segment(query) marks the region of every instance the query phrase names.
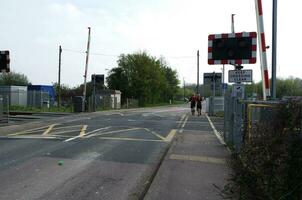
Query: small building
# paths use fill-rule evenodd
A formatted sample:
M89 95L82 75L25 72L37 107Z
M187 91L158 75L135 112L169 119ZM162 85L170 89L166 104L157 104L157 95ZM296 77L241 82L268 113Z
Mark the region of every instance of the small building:
M97 107L102 107L110 109L120 109L121 107L121 91L117 90L98 90L96 94L96 103Z
M53 86L45 85L29 85L28 88L28 105L30 106L37 107L41 107L45 106L49 107L50 105L54 105L56 96L56 94L55 90Z
M10 85L12 86L0 86L0 95L4 97L8 97L10 107L11 106L27 106L27 97L28 99L27 92L27 86L14 86Z

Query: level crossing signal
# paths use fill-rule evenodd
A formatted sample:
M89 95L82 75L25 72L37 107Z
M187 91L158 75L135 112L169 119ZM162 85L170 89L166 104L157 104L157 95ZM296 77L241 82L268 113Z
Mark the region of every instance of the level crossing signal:
M9 51L5 50L7 51L0 51L0 72L10 72L10 64Z
M251 64L256 63L257 47L256 32L244 32L240 33L220 34L212 34L208 36L208 64L212 65L219 64L231 64L236 65L247 64Z
M105 79L104 74L92 74L91 77L92 82L96 84L99 84L104 85L104 77Z

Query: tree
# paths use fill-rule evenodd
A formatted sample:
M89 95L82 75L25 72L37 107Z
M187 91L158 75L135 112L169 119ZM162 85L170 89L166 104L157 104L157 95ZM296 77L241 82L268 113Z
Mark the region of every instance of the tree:
M30 81L29 80L26 75L19 73L15 72L12 72L8 73L4 73L0 74L0 85L11 85L24 86L31 85Z
M173 100L176 94L178 85L177 73L170 68L162 58L158 59L149 55L145 52L138 52L138 53L123 55L125 54L120 55L118 61L117 60L118 67L114 68L110 71L107 78L108 88L113 89L117 89L122 92L123 100L127 98L135 98L139 100L139 104L143 106L147 103L152 103L152 104L166 101L166 103L169 99Z

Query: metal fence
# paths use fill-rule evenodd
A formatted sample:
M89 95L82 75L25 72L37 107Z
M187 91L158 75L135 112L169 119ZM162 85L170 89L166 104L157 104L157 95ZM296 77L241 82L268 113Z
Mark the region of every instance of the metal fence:
M235 152L239 152L243 143L248 139L252 137L257 137L257 131L255 131L254 127L260 124L265 124L269 126L276 119L278 111L280 105L286 103L286 101L254 101L244 100L227 95L225 96L224 115L224 129L223 136L226 143L234 148Z
M223 112L224 110L224 97L215 97L211 96L211 97L205 99L202 104L203 104L202 107L203 112L205 112L212 116L219 112Z
M8 96L4 95L0 95L0 125L4 123L8 123L9 119L9 114L8 116L9 112L8 100Z
M42 107L46 107L48 108L53 105L51 105L50 96L48 92L38 91L32 90L34 91L27 91L27 106L32 107L37 107L41 108Z
M21 90L17 90L15 91L0 91L0 95L4 96L4 97L8 98L8 105L11 106L31 107L39 107L39 108L43 107L47 107L49 108L51 106L50 97L48 93L49 92L37 91L31 91Z
M139 107L139 103L138 99L128 98L122 103L122 108L128 108L126 109L131 108L137 108Z

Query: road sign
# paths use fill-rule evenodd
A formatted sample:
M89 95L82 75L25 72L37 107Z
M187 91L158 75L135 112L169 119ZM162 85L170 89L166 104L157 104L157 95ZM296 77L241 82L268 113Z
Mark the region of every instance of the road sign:
M209 85L214 83L214 81L216 85L220 84L222 81L222 73L218 73L212 72L214 73L204 73L204 82L202 82L206 85Z
M0 73L4 71L5 72L10 72L10 64L9 51L0 51Z
M243 84L233 84L232 95L234 97L236 97L244 99L245 92L245 88Z
M228 82L232 82L236 83L243 82L252 82L252 70L229 70L228 76L229 74L228 81Z
M212 65L219 64L235 64L239 65L244 64L249 64L256 63L257 47L256 32L244 32L240 33L218 34L212 34L208 36L208 64Z

